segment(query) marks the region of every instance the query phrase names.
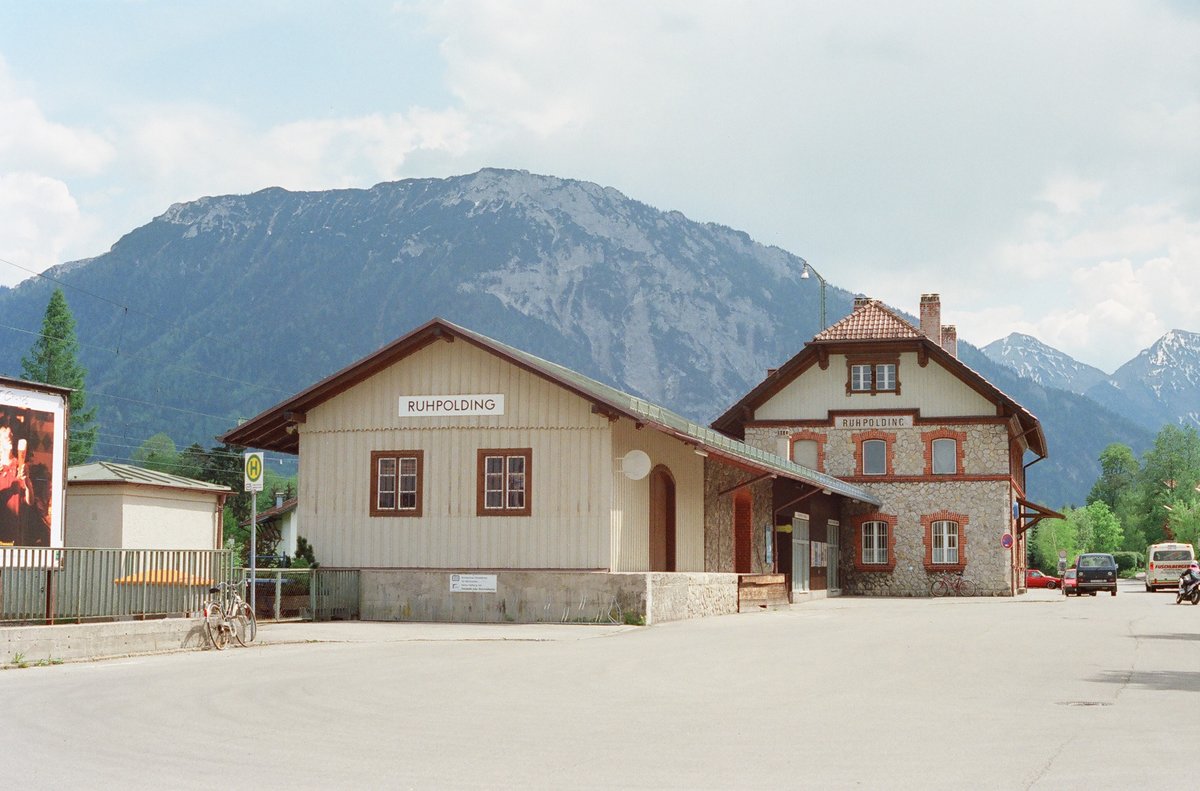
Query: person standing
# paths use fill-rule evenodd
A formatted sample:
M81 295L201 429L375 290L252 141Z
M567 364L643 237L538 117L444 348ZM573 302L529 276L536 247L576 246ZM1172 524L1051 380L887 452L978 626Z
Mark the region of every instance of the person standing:
M19 448L14 455L14 438L11 426L7 424L0 424L0 545L14 545L22 540L22 509L31 503L31 489L26 468L23 448Z

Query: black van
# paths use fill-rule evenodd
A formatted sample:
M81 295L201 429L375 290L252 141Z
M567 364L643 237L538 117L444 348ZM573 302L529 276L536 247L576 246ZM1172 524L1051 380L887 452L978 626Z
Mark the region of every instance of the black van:
M1102 553L1086 553L1078 556L1075 564L1077 584L1077 589L1080 594L1085 592L1094 593L1103 590L1109 591L1112 596L1117 595L1118 566L1112 554Z

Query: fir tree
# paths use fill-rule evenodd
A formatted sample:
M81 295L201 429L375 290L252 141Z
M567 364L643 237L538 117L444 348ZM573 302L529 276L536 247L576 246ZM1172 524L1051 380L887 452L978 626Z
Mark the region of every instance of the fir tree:
M41 335L31 348L29 356L22 358L22 379L73 389L69 398L70 418L69 465L85 463L91 455L96 442L97 428L94 424L96 409L87 409L84 382L86 371L77 361L78 347L74 320L61 289L55 289L45 312Z

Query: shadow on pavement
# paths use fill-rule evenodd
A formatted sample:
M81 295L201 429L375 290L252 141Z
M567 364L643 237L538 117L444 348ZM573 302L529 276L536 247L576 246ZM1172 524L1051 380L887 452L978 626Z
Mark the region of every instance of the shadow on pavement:
M1194 671L1160 671L1140 672L1108 671L1093 680L1108 683L1124 685L1129 684L1149 689L1165 691L1187 691L1200 692L1200 672Z

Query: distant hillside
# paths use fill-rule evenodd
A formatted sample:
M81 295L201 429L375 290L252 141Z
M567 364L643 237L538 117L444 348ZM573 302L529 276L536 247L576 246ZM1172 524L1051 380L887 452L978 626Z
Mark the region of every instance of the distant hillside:
M820 330L817 281L800 279L803 260L785 251L756 243L744 233L648 206L595 184L511 171L486 170L460 177L389 182L369 189L295 193L275 188L244 196L211 197L172 206L164 214L120 239L106 255L56 268L77 321L92 402L100 408L100 456L120 459L154 432L165 431L181 446L197 441L208 446L240 416L251 416L438 315L708 423ZM1046 422L1052 459L1031 468L1032 498L1050 505L1082 501L1094 477L1095 460L1109 440L1145 447L1146 437L1086 399L1022 380L964 344L964 359ZM15 375L37 329L54 283L36 279L0 293L8 333L0 333L0 372ZM831 284L827 294L830 323L849 313L853 295ZM837 280L837 266L821 265L823 275Z

